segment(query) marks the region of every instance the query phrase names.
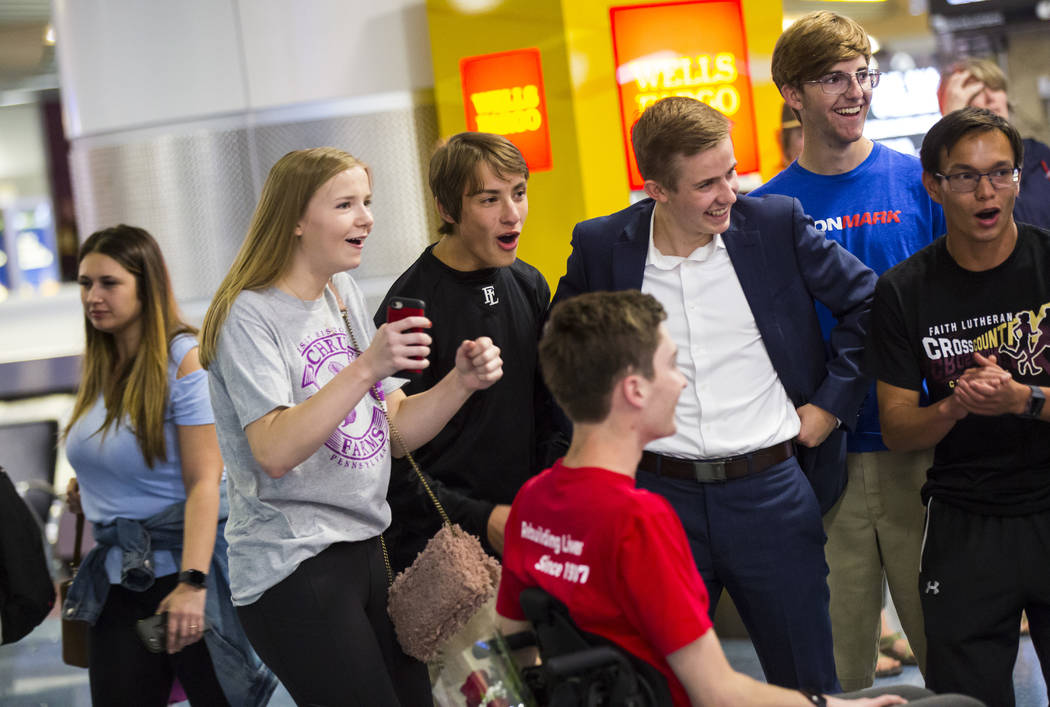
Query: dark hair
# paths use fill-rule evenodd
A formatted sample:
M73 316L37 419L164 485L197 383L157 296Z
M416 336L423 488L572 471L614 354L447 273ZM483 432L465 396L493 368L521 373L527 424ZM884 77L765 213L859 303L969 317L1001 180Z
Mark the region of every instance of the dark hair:
M941 168L940 163L943 156L948 154L963 137L972 132L983 132L998 130L1003 133L1010 143L1014 157L1014 167L1020 167L1023 161L1023 143L1019 133L1007 120L985 109L972 107L967 107L949 113L932 126L924 137L920 152L920 159L924 171L931 174L939 172Z
M647 180L653 180L672 192L677 190L678 169L675 157L679 155L689 157L714 147L730 134L731 124L729 119L713 107L693 98L673 96L658 101L647 108L631 130L632 143L640 174Z
M436 150L430 162L429 173L429 183L432 194L437 202L455 224L460 222L464 195L476 194L483 189L478 172L478 165L484 161L500 179L507 179L512 175L523 175L527 181L529 174L528 166L520 151L511 141L501 135L476 132L465 132L454 135ZM442 218L439 233L452 234L454 229L452 224Z
M664 309L654 297L635 290L614 292L595 292L583 294L560 303L554 307L539 345L539 358L545 382L556 400L573 422L582 423L602 422L610 412L611 392L616 382L630 373L638 373L650 379L654 376L653 358L660 341L659 325L667 317Z

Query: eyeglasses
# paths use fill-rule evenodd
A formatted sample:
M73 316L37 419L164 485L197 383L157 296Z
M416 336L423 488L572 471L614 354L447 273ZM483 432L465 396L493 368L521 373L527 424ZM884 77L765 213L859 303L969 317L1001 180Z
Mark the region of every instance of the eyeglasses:
M947 180L951 191L958 193L970 193L976 190L982 177L987 177L992 186L997 189L1003 189L1012 187L1018 182L1020 170L1015 167L997 169L986 172L961 172L949 175L935 173L936 177Z
M803 81L804 83L819 84L824 94L835 95L846 93L855 77L861 90L866 91L872 90L878 85L881 74L879 71L863 69L854 73L838 72L833 72L814 80Z

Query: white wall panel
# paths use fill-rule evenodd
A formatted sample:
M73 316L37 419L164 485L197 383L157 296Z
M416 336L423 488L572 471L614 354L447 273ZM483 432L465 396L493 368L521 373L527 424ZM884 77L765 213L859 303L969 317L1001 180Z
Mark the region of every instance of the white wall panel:
M429 88L433 82L424 0L177 0L55 0L54 22L58 39L57 50L67 134L72 138L298 104Z
M357 96L430 88L433 82L424 0L384 0L377 2L336 0L239 0L238 5L242 27L250 102L255 109Z
M240 111L248 108L235 2L231 0L54 0L54 21L57 38L57 52L67 133L70 138Z

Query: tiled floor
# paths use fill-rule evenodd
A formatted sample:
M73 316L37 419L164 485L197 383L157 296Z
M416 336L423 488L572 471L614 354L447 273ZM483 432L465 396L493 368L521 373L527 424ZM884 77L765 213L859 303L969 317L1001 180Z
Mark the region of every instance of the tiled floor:
M61 662L60 623L57 618L49 618L34 632L17 644L0 647L0 706L9 707L90 707L90 701L86 670L66 666ZM1025 636L1022 640L1014 673L1017 707L1047 707L1047 692L1031 640ZM729 660L736 669L758 678L762 676L757 657L749 640L730 639L722 642ZM900 676L877 680L876 686L895 684L923 685L922 679L916 667L908 667ZM294 704L284 688L278 688L270 703L270 707L290 707Z

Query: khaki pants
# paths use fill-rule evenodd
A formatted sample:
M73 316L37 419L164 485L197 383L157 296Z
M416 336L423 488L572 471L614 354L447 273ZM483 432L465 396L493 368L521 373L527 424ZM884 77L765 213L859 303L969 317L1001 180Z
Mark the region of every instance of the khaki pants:
M925 671L925 636L918 587L918 578L924 520L920 491L932 462L932 449L919 452L872 452L847 455L848 482L842 497L823 518L827 538L825 553L829 570L830 608L836 668L843 690L848 691L866 688L873 684L880 626L883 578L887 580L892 599L921 671Z

